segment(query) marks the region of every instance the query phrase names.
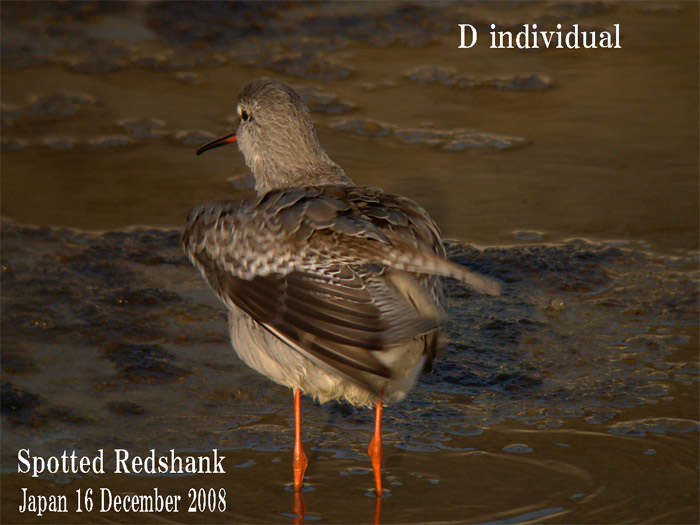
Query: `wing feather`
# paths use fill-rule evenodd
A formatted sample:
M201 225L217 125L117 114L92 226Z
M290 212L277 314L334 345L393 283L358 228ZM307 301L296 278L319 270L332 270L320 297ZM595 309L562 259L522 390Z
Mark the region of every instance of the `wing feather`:
M439 230L424 210L410 200L367 188L325 186L272 191L254 201L205 205L192 211L182 237L186 252L224 303L237 306L267 330L307 357L322 363L355 382L371 389L366 373L390 379L392 371L377 358L377 354L402 342L439 330L441 321L440 280L428 276L432 274L457 278L482 291L493 294L500 289L497 282L446 260ZM387 278L396 270L415 274L415 284L400 290L401 279ZM429 361L435 353L436 337L430 336L425 351ZM434 308L417 307L418 303L435 304Z

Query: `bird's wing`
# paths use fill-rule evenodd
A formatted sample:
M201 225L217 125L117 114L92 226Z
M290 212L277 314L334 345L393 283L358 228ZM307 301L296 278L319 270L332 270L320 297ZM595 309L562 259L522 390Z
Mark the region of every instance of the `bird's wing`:
M315 199L314 206L325 212L320 214L324 220L312 222L308 214L304 215L301 224L317 234L309 238L311 246L323 251L326 244L351 257L372 262L403 271L454 278L463 282L478 292L498 296L501 291L501 283L497 280L470 270L445 258L445 251L440 230L424 209L409 199L398 195L388 194L374 188L354 187L322 186L313 189L319 192L319 198ZM280 212L295 217L295 221L299 221L298 205ZM347 206L341 210L336 202Z
M318 187L272 191L251 202L210 204L195 209L190 215L182 238L187 254L223 302L241 309L268 330L300 352L337 370L365 387L364 373L390 378L392 372L377 357L376 353L402 342L436 330L441 324L441 307L435 304L435 280L427 274L438 274L461 278L472 273L460 266L445 260L439 230L422 209L410 201L375 190L359 188ZM410 282L392 276L395 270L426 274L422 281Z
M399 291L384 278L384 267L339 259L290 246L300 240L298 234L286 239L279 236L278 226L289 232L295 227L287 222L291 217L278 216L279 222L259 229L261 217L248 216L251 209L230 203L203 206L193 211L183 235L183 243L190 258L222 301L241 309L262 326L303 354L330 367L363 386L371 388L364 378L365 373L391 378L391 370L376 357L376 353L404 341L436 330L440 324L438 314L428 317L420 314ZM309 215L322 220L314 205L301 203L288 196L274 205L277 212L296 206L304 206ZM270 237L277 237L278 244L271 243Z

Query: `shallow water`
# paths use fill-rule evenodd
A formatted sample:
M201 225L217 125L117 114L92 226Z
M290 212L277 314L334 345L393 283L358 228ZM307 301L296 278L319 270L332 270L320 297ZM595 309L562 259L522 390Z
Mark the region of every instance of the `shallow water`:
M442 227L453 259L507 283L501 298L480 297L451 282L449 343L431 375L424 377L406 401L385 410L384 480L391 495L381 501L382 522L698 522L698 506L698 19L697 3L474 3L458 4L222 4L2 3L2 522L154 521L199 522L287 522L295 519L290 484L291 394L243 366L229 347L224 310L180 252L178 230L190 207L206 200L249 196L253 181L235 148L194 157L196 146L232 128L235 94L254 75L275 75L298 87L311 106L322 144L357 182L403 193L423 204ZM309 461L305 521L370 522L376 514L371 471L366 454L373 414L342 405L319 406L303 401L304 438ZM36 478L16 473L19 448L48 457L70 449L88 455L123 447L132 452L223 453L226 475L189 476L52 475ZM116 493L186 493L188 487L226 488L227 510L212 514L50 514L40 518L18 513L22 486L35 493L72 495L79 489L107 487ZM458 50L457 22L513 24L538 22L623 27L623 50L534 51Z

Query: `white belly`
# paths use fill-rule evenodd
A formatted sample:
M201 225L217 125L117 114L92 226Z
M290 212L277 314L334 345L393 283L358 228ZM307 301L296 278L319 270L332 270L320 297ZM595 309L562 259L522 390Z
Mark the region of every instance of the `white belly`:
M229 329L233 347L242 361L255 370L281 385L299 389L322 403L333 399L342 400L358 406L373 406L379 398L376 394L349 380L324 363L307 357L271 333L238 308L234 307L229 313ZM387 402L401 401L416 383L418 375L424 364L425 336L421 336L399 346L381 351L376 357L392 370L392 379L387 379L367 373L365 378L374 386L376 391L384 391L382 399Z

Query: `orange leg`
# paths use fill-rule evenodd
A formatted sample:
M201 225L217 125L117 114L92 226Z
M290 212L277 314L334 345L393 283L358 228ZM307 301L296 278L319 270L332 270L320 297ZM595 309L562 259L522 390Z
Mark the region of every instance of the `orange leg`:
M294 389L294 408L295 430L295 441L293 455L294 489L296 491L301 491L303 483L304 474L308 464L308 461L301 444L301 425L300 402L300 393L299 389Z
M382 451L381 428L381 421L383 404L381 399L377 401L376 408L375 425L374 434L369 446L368 451L372 464L375 482L375 491L378 497L382 497L381 466Z

